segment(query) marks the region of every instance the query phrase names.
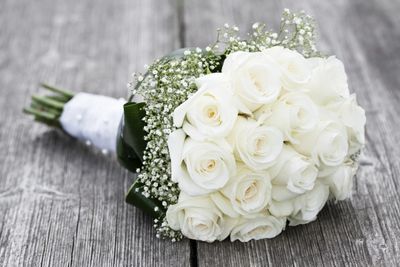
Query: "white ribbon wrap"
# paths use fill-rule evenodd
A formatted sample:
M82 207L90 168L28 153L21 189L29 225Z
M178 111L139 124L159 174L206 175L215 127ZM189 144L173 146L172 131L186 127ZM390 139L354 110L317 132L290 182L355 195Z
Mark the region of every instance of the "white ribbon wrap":
M110 151L114 152L116 149L116 142L119 124L123 114L123 105L126 101L122 99L116 99L104 96L85 93L77 93L70 101L65 104L60 120L63 129L72 136L89 144L92 144L103 151L104 154Z

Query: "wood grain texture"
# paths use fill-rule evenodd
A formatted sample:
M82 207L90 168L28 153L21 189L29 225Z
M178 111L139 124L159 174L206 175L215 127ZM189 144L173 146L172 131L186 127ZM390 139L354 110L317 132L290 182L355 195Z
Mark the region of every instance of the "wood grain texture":
M283 1L195 0L180 1L134 0L101 1L21 0L2 0L0 4L0 246L0 266L262 266L344 266L392 266L400 264L400 160L400 55L400 2L388 0ZM367 144L355 183L355 190L351 200L327 204L315 222L307 225L289 228L275 239L242 243L223 242L211 244L186 240L176 244L156 239L150 218L123 201L123 196L133 178L109 156L104 156L60 133L34 123L21 113L21 108L29 102L29 95L38 91L36 85L40 80L73 89L122 97L127 95L125 84L131 72L141 70L144 64L180 46L204 46L215 41L215 29L226 22L238 25L245 33L255 21L264 21L276 28L283 7L304 9L316 18L320 31L319 48L330 54L336 54L346 65L350 85L367 113Z
M179 47L176 1L133 1L129 0L107 1L4 0L0 2L0 200L0 266L166 266L189 265L189 241L174 244L156 239L151 218L124 202L124 195L134 178L110 156L104 156L60 133L35 123L28 117L22 114L22 107L28 104L30 95L38 91L37 82L44 81L78 91L82 90L119 97L127 97L126 85L132 71L143 70L143 65Z
M237 242L232 243L228 242L209 244L197 242L198 266L341 266L345 265L364 266L393 266L400 265L400 199L399 195L400 181L399 175L400 171L400 76L400 20L399 15L400 5L398 1L359 0L353 1L287 1L253 1L244 3L243 1L185 1L184 16L187 46L206 45L216 39L212 33L226 22L236 25L246 33L255 21L265 22L275 28L279 22L280 14L284 7L299 11L303 9L314 16L319 26L320 35L319 46L322 51L335 55L345 63L351 89L357 93L359 103L365 108L367 116L367 144L361 159L361 166L355 180L354 192L351 200L328 204L322 211L315 222L302 226L290 227L275 239L249 242L245 244Z

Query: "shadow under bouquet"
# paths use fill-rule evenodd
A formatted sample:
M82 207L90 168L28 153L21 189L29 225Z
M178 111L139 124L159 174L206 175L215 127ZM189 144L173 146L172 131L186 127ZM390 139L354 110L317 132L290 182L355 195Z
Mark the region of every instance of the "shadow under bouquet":
M153 216L158 237L167 237L176 242L184 237L210 242L227 239L245 242L254 239L273 238L283 231L287 224L291 226L308 223L314 220L329 198L342 200L350 196L359 153L364 144L365 112L356 102L355 95L349 92L346 73L342 62L333 56L327 57L318 52L315 45L315 26L311 17L303 13L293 13L285 8L278 33L271 31L263 24L256 23L246 39L240 39L238 27L226 25L219 30L216 43L204 48L190 48L178 50L156 61L142 74L134 74L130 83L131 95L128 101L84 93L74 93L43 84L52 94L44 96L32 96L32 104L24 111L35 116L36 120L62 129L68 134L100 149L105 153L114 153L125 168L137 174L125 200Z

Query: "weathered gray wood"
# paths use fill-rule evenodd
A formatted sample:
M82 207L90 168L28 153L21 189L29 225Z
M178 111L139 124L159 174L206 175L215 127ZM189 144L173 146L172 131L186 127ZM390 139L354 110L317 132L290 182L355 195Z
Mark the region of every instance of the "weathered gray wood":
M294 0L276 1L183 1L183 8L178 5L178 1L127 1L50 1L6 0L0 2L0 241L0 266L70 266L189 265L190 261L201 266L320 265L336 266L347 265L394 266L400 263L400 199L399 195L400 115L400 55L400 3L388 0L323 1L313 0L300 2ZM367 113L367 144L355 185L355 191L351 200L327 205L315 223L288 229L277 238L243 244L226 242L211 244L183 241L177 244L155 239L150 218L123 202L123 195L133 178L113 160L97 153L60 133L33 123L20 112L22 106L28 103L30 94L37 91L37 81L46 81L74 89L117 96L126 96L125 84L131 72L142 69L142 65L180 46L203 46L215 40L215 29L226 22L237 25L246 32L254 21L264 21L276 27L283 7L306 10L316 18L320 28L320 49L336 55L346 63L350 84Z
M189 264L189 241L174 243L157 239L150 218L124 202L124 195L133 178L109 156L104 156L60 133L35 123L22 113L22 106L29 104L29 96L38 90L37 82L44 81L71 89L80 90L120 97L127 97L126 84L132 71L142 70L144 64L180 46L178 37L177 6L176 1L140 1L122 0L114 1L6 0L0 2L0 212L0 266L172 266Z
M282 8L287 7L297 11L303 9L314 16L319 25L321 50L338 56L346 65L351 89L357 93L359 102L367 111L367 144L362 157L362 163L355 182L355 190L351 200L337 203L330 203L323 209L317 221L307 225L289 228L276 239L245 243L227 242L209 244L197 242L198 266L315 266L319 265L336 266L351 265L366 266L392 266L400 264L400 200L399 195L400 181L399 177L400 133L400 53L400 2L387 0L325 1L294 1L195 1L185 1L184 13L186 46L203 46L215 41L215 29L222 26L225 22L239 26L243 31L247 31L255 21L262 21L274 26L278 24Z

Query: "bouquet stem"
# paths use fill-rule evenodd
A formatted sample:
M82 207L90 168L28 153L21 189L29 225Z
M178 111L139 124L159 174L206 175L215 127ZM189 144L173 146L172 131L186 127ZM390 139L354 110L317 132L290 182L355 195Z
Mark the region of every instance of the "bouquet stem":
M61 128L60 124L59 119L62 113L64 106L75 95L72 92L42 83L41 86L45 89L51 92L51 94L43 96L36 95L32 95L31 99L31 103L29 107L25 107L23 110L25 113L33 115L36 121L38 121L54 127Z

